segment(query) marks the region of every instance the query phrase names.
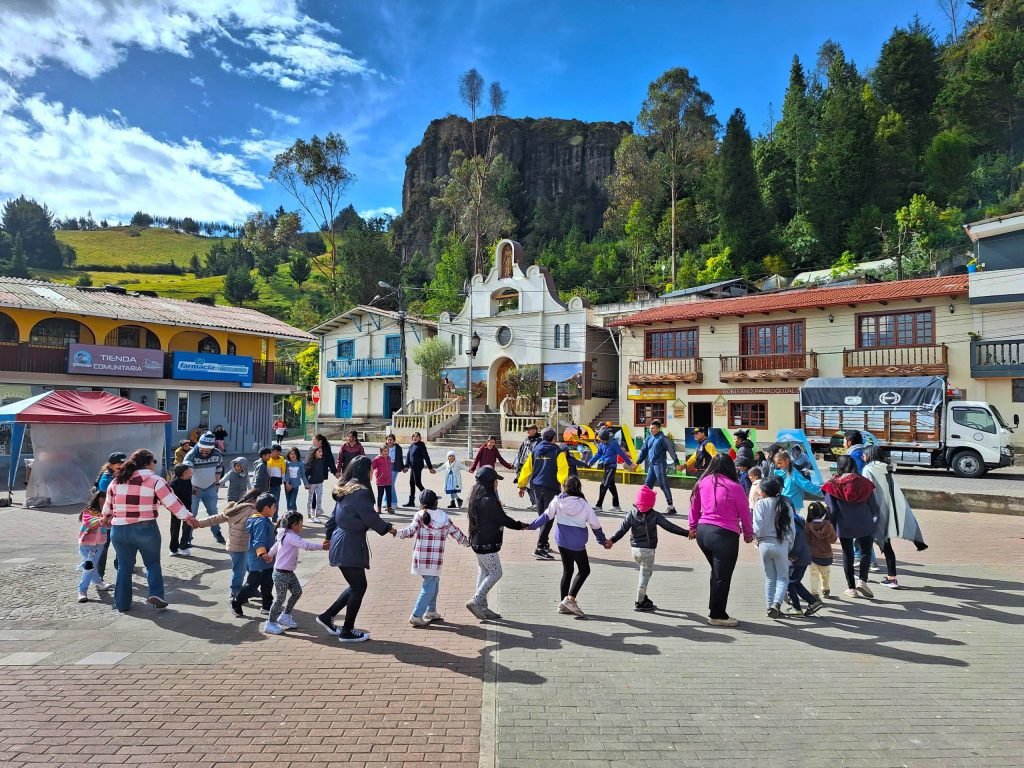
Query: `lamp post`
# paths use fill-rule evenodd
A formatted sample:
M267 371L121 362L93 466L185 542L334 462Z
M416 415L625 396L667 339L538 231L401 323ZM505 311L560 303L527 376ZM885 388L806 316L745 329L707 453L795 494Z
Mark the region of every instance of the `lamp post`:
M400 355L402 368L401 373L401 401L403 409L406 405L407 379L406 342L405 325L406 315L404 297L404 291L401 285L396 288L385 281L379 281L378 286L384 289L393 291L397 296L399 305L398 318L400 337Z

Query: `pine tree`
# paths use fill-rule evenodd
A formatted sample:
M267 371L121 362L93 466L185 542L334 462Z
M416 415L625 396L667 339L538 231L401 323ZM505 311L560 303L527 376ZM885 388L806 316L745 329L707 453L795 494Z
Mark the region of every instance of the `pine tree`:
M7 276L18 278L31 278L27 265L26 255L21 235L15 235L14 242L12 260L6 270Z
M717 195L720 229L723 239L737 264L759 261L768 251L767 235L768 231L767 221L759 190L759 186L754 164L752 140L742 110L737 109L728 120L719 155L719 182Z
M300 286L308 280L310 276L312 267L309 259L305 254L297 253L291 259L289 265L289 273L293 281Z
M798 213L806 212L808 201L808 179L810 172L811 155L815 145L817 114L817 105L813 96L809 93L807 81L803 67L798 57L794 56L791 65L789 82L784 99L781 119L776 128L775 132L782 147L793 166L793 187L795 191L795 208Z
M258 298L259 292L254 279L249 270L240 265L234 267L225 275L223 283L223 294L228 301L235 305L240 305Z
M883 45L878 63L872 74L874 89L882 103L900 115L906 127L907 139L914 155L919 157L935 133L936 125L932 113L933 104L941 86L940 77L939 49L930 30L922 25L916 17L908 29L896 29Z

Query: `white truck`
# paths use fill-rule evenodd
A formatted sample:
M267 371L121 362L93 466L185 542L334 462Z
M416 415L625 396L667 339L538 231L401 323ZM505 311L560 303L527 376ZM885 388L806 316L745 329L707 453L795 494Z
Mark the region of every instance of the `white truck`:
M892 461L901 464L950 469L959 477L978 478L990 469L1012 465L1014 458L1010 429L995 406L987 402L956 399L956 391L948 388L943 377L809 378L800 389L800 406L803 428L813 448L829 459L842 452L842 433L853 429L869 433ZM1015 416L1014 427L1019 426L1019 418Z

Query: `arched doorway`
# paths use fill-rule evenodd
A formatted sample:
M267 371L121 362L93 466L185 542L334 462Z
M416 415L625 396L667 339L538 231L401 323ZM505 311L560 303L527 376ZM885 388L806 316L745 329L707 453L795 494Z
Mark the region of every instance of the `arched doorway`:
M509 394L504 382L504 376L508 371L513 370L517 367L514 361L507 357L503 357L496 360L492 367L488 390L488 405L493 409L497 409L501 403ZM490 399L493 395L493 401Z

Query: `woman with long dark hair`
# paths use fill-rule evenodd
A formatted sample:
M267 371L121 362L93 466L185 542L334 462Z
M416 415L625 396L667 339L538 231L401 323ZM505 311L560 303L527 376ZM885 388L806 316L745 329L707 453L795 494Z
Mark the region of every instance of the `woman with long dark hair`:
M357 456L350 461L338 485L332 494L336 504L333 514L325 523L325 537L330 541L329 560L331 565L339 568L348 586L328 609L316 617L316 622L342 642L361 642L369 639L368 633L355 629L354 625L367 587L366 571L369 567L370 553L366 538L367 531L373 530L382 536L386 534L397 535L397 529L377 514L370 485L370 460L364 456ZM343 626L339 630L333 620L342 609L346 610Z
M338 470L329 440L322 434L319 433L313 436L311 451L316 448L322 449L324 462L327 470L331 476L337 476Z
M832 516L843 551L845 576L848 586L844 594L848 597L872 598L873 594L867 584L873 538L876 527L875 521L879 516L879 508L874 495L875 488L873 483L859 474L855 460L849 454L837 458L836 474L823 485L826 506ZM854 574L854 546L856 542L860 551L859 572ZM855 575L860 577L855 581Z
M410 495L406 507L416 507L415 498L417 491L425 490L422 481L422 473L424 468L428 469L431 474L435 474L436 472L431 462L426 445L419 432L414 432L411 437L411 441L406 454L406 463L410 471Z
M155 472L157 462L152 452L141 449L136 451L122 464L108 487L103 512L112 518L111 543L116 555L117 573L114 595L115 608L123 613L131 610L132 596L132 577L137 555L141 555L147 574L149 595L146 602L161 610L169 605L164 598L164 587L160 557L161 537L157 521L158 508L162 506L189 525L195 527L195 518L188 508L184 506L164 479Z
M693 490L690 503L689 524L689 539L695 539L711 567L708 623L713 626L734 627L739 623L726 612L732 576L738 558L740 534L747 543L753 542L753 528L750 510L733 461L728 455L720 453L714 456Z

